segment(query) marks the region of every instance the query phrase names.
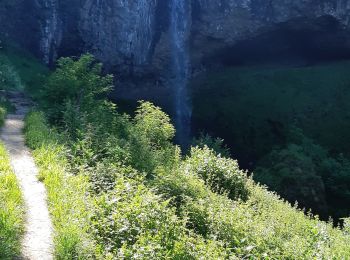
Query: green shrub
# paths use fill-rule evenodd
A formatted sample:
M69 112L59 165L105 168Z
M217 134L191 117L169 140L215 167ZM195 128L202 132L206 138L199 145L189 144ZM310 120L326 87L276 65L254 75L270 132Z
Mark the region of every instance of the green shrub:
M29 95L33 95L37 93L39 87L42 86L44 77L47 74L48 70L39 60L27 51L20 47L15 43L8 40L1 42L0 55L0 89L6 89L4 90L12 89L23 90L27 91ZM17 1L6 1L15 6Z
M15 174L12 171L10 165L9 158L2 143L0 143L0 259L11 259L20 256L21 238L24 232L24 210L22 196L19 185L18 185Z
M239 199L246 200L249 195L249 191L247 187L247 174L240 170L237 162L231 159L223 158L212 150L206 146L202 149L197 147L191 149L191 155L186 160L184 166L184 171L190 171L202 178L205 182L214 192L223 193L227 193L229 198L234 200Z
M24 87L20 77L17 70L16 69L11 63L11 62L6 55L3 55L0 51L0 89L23 89Z
M152 186L161 194L171 201L177 208L178 214L187 218L187 227L206 238L214 238L220 241L230 250L230 255L240 258L304 259L311 259L318 257L327 259L348 256L349 245L346 244L350 236L344 236L340 230L332 228L332 224L328 224L320 221L316 218L307 216L301 211L280 200L279 197L254 184L251 180L247 180L246 187L250 195L244 200L233 201L226 196L214 193L208 189L204 181L200 179L196 172L190 170L189 161L183 162L187 167L178 167L170 171L159 168L156 172L156 176Z
M96 110L105 101L101 101L100 97L105 97L106 93L112 88L113 78L111 75L103 76L101 75L102 69L102 65L96 62L92 55L84 55L76 61L70 58L62 58L57 61L57 69L49 77L41 93L42 104L46 111L51 122L62 122L67 105L73 111L75 116L70 118L76 121L86 112ZM73 130L80 127L79 123L70 126Z
M157 148L161 148L168 144L174 137L175 133L174 126L170 123L170 119L168 115L163 112L160 108L155 106L149 102L140 102L140 106L138 108L136 112L135 120L135 124L136 128L140 134L146 136L151 146Z
M176 147L171 142L175 134L174 126L171 124L169 116L164 113L160 108L155 106L149 102L140 102L140 105L137 110L132 129L132 134L130 140L130 152L133 166L140 171L144 171L151 173L157 166L161 165L169 167L173 167L172 166L176 157Z
M131 167L122 165L120 162L112 163L103 161L98 163L95 167L91 168L87 173L90 179L92 186L93 191L97 194L110 191L114 189L116 181L121 178L125 178L125 177L137 180L143 180L144 176L140 173Z
M218 154L219 154L223 157L231 157L230 149L224 144L224 140L220 138L214 138L208 134L201 132L199 136L199 137L193 139L192 144L193 147L197 147L204 148L207 146Z
M169 206L167 201L163 201L160 196L155 195L143 185L138 182L122 177L116 180L114 190L107 193L97 198L95 212L93 215L93 220L97 239L100 245L103 245L106 255L112 258L129 259L197 259L201 257L210 257L210 259L219 259L226 256L226 250L218 243L214 241L206 241L201 238L194 235L188 235L183 222L175 214L174 210Z

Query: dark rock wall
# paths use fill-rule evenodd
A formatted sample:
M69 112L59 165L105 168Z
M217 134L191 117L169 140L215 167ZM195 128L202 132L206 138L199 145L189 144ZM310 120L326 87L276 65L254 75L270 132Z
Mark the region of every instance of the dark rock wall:
M10 37L23 44L43 59L47 63L52 63L58 56L75 55L88 51L104 62L109 70L115 72L120 75L119 79L124 81L125 95L153 96L152 91L159 97L160 87L167 85L166 76L169 69L171 56L171 38L169 34L169 0L163 0L12 0L5 0L0 3L0 18L2 34ZM345 30L349 27L350 11L350 0L216 0L191 0L192 10L191 15L192 23L190 41L190 51L193 75L206 69L207 65L214 62L211 58L221 51L232 47L238 41L250 38L275 29L282 24L298 19L304 21L292 24L296 29L317 24L308 22L324 16L333 17ZM347 36L340 39L343 45L350 46L350 40Z

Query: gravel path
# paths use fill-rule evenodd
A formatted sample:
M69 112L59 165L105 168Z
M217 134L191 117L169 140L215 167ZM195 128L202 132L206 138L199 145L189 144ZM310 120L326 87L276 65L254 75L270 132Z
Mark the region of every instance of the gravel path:
M9 96L10 100L16 107L16 113L8 115L1 133L1 137L9 153L12 167L20 184L26 207L26 229L22 244L22 259L29 260L49 260L53 259L52 226L46 201L46 191L44 185L38 181L37 176L38 171L29 150L25 145L23 134L24 118L30 105L27 99L20 93L12 92Z

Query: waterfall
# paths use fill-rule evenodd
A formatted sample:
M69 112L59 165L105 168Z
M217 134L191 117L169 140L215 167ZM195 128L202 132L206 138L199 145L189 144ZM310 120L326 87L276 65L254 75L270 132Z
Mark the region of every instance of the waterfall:
M175 124L177 131L177 139L180 144L184 146L188 146L191 130L191 121L192 111L190 99L188 91L188 82L190 75L190 69L191 69L189 53L189 40L191 25L191 7L190 0L171 0L170 3L171 20L170 25L170 29L172 45L172 76L171 83L174 97L175 117Z
M40 50L43 56L43 60L46 64L50 64L55 59L56 49L61 39L60 25L60 21L58 15L58 0L45 0L41 2L41 6L45 12L45 17L41 24L41 33Z

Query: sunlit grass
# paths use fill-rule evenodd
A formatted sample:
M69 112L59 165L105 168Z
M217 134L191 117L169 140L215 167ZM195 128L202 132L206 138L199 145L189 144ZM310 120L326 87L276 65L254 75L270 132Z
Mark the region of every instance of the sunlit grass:
M12 171L7 153L2 143L0 143L0 259L12 259L20 255L20 244L21 237L24 231L24 217L23 202L21 192L17 182L15 174Z
M54 245L55 243L55 256L59 259L88 259L92 258L94 248L86 232L89 227L89 213L88 209L89 205L89 198L87 194L88 182L84 176L75 176L68 174L67 167L67 162L64 156L65 147L58 144L58 135L54 132L49 130L45 124L42 114L38 113L31 113L26 119L26 140L28 145L34 150L33 153L36 163L39 168L39 179L44 182L48 192L49 210L51 214L55 230Z

